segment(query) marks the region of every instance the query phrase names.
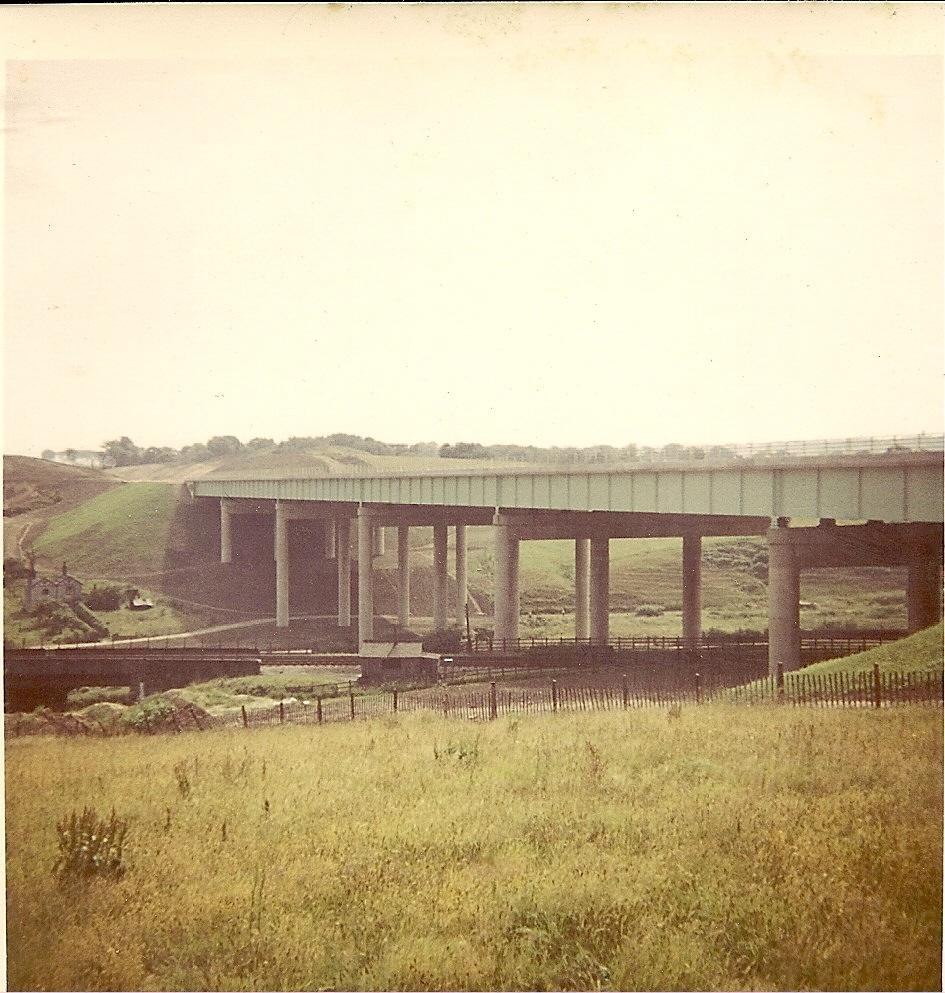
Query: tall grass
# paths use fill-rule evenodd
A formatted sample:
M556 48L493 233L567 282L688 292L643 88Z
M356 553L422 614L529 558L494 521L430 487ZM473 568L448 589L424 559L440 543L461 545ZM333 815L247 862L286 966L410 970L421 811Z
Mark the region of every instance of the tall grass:
M940 714L916 710L841 713L720 707L688 709L671 721L661 712L506 719L480 725L424 716L319 728L291 727L138 740L21 740L7 745L8 969L11 989L555 989L936 989L941 979L942 731ZM130 818L124 877L58 889L51 870L56 858L56 822L86 805Z

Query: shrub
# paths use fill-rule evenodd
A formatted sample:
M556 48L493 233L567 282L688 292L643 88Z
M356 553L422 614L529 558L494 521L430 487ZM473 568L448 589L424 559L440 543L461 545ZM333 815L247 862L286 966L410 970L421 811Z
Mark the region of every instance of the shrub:
M3 561L3 570L4 584L24 578L29 576L29 567L19 559L14 557L6 557Z
M113 809L108 819L100 818L92 808L85 808L80 817L74 812L57 824L59 854L53 872L62 880L69 878L79 878L86 879L96 877L116 879L124 874L123 856L128 824L127 820L118 817Z
M128 709L122 716L122 722L136 730L155 729L161 728L172 724L177 709L171 701L163 696L157 695L143 700Z
M91 587L83 593L83 601L89 609L100 611L114 611L119 609L123 600L123 591L118 587L110 585L98 585Z
M657 617L662 615L664 611L662 605L648 604L642 604L635 611L636 616L645 617Z

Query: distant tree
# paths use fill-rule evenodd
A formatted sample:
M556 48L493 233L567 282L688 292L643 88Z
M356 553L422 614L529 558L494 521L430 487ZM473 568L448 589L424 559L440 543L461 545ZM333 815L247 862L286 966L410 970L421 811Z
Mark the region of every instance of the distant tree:
M141 449L137 446L127 436L123 436L118 440L111 440L103 443L103 448L106 459L112 462L112 464L119 467L139 464L141 460Z
M229 436L215 436L206 442L206 447L209 454L213 457L219 457L238 453L243 446L237 437L228 435Z
M67 448L64 453L68 462L74 464L77 458L78 452L73 448Z
M255 437L245 444L244 448L251 451L255 451L269 449L275 447L274 439L268 438Z
M210 457L207 446L201 443L192 444L184 447L180 450L179 456L182 461L193 462L203 461Z
M444 444L441 448L439 454L441 458L477 459L489 457L490 453L484 446L479 443L458 442L454 445Z
M141 454L141 460L142 464L163 464L171 462L177 458L178 454L177 450L169 447L156 447L152 446L144 450Z
M54 461L56 453L53 450L47 449L41 453L41 457L43 460Z

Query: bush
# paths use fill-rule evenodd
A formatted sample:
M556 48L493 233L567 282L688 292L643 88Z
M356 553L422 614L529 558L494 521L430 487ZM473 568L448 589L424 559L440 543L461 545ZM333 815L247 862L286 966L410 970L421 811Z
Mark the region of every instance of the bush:
M6 557L3 561L3 570L4 584L28 577L29 575L29 567L19 559L14 557Z
M92 587L83 593L83 601L89 609L100 611L114 611L119 609L124 598L123 592L119 587L108 585L102 585Z
M85 808L80 817L74 812L57 824L59 854L53 872L62 880L69 878L79 878L86 879L96 877L116 879L124 874L123 856L128 824L126 820L118 817L113 809L108 820L101 818L90 808Z
M661 617L664 611L662 605L648 604L642 604L635 611L636 616L645 617Z
M157 695L142 700L128 709L122 716L123 723L138 731L149 729L156 730L173 724L174 719L177 709L168 697Z

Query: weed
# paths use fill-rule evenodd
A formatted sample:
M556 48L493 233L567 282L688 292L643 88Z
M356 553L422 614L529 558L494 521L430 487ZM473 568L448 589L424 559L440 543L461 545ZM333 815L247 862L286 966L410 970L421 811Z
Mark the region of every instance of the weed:
M54 866L54 874L60 879L97 877L115 879L123 875L125 868L123 864L124 845L128 827L128 820L118 817L113 808L109 819L100 818L93 809L86 807L80 816L73 812L57 824L59 855Z
M445 746L441 746L434 742L433 746L434 758L437 760L453 758L458 762L473 762L479 758L479 736L472 741L457 740L456 742L448 741Z
M191 784L187 769L187 764L186 760L182 760L174 765L173 770L178 790L182 798L186 799L190 796L191 790Z

